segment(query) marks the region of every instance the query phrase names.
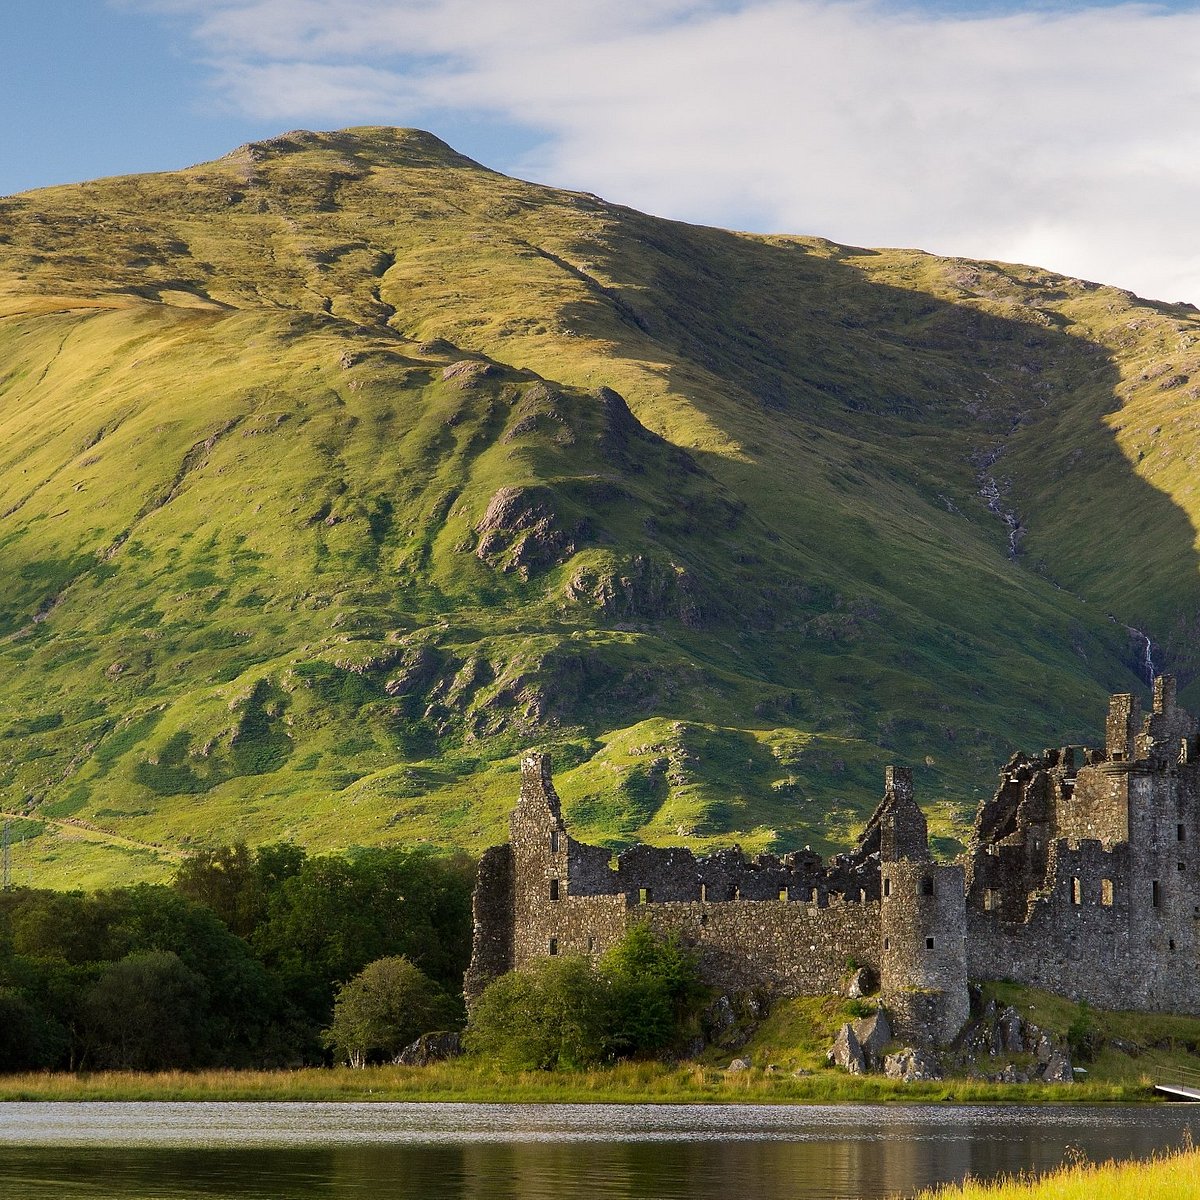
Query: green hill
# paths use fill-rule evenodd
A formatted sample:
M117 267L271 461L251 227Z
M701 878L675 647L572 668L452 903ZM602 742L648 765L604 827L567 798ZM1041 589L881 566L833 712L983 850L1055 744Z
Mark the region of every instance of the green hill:
M29 813L13 863L45 883L153 877L186 845L293 838L318 848L421 839L478 849L501 835L523 746L551 746L569 819L591 841L831 847L847 840L876 800L885 761L912 763L935 833L953 839L1013 747L1097 739L1107 691L1145 688L1145 646L1200 705L1197 578L1198 314L1039 270L684 225L495 174L422 132L370 128L284 136L180 172L96 181L0 199L0 780L6 812Z

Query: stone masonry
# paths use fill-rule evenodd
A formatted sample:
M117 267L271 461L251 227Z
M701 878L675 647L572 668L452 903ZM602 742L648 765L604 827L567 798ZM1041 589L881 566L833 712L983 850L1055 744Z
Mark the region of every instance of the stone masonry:
M736 847L700 859L684 848L632 847L617 855L572 839L563 820L547 757L533 752L522 758L520 797L511 817L509 841L482 856L474 901L475 942L465 988L469 1002L495 977L549 955L600 955L638 921L663 934L674 930L698 953L704 980L725 992L759 988L779 997L835 993L854 967L874 972L899 1037L911 1044L947 1044L967 1021L967 979L1013 979L1111 1008L1200 1012L1197 936L1200 906L1200 724L1176 705L1172 677L1155 681L1153 711L1143 718L1132 696L1112 697L1103 750L1066 747L1032 758L1017 754L1005 767L997 794L980 807L967 853L959 864L934 863L930 857L925 818L915 801L910 770L888 766L883 797L852 851L826 862L810 851L748 858Z

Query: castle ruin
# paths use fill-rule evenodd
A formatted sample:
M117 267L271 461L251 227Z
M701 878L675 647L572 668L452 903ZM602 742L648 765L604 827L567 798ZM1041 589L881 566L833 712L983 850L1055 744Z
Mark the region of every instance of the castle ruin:
M697 952L705 981L726 992L760 988L778 997L838 992L852 965L874 972L898 1037L916 1043L947 1044L968 1018L967 980L1012 979L1108 1008L1200 1013L1200 977L1196 935L1200 917L1200 724L1176 704L1173 677L1156 679L1152 711L1143 717L1131 694L1112 696L1103 750L1068 747L1010 759L994 798L981 804L967 851L957 864L936 863L930 856L925 818L915 800L910 770L888 766L883 797L852 850L825 862L811 850L747 858L735 847L698 859L688 849L633 846L612 859L609 850L580 843L567 832L545 755L524 756L519 800L510 818L510 841L483 854L474 900L475 942L465 986L469 1002L494 977L548 955L601 954L638 921L663 934L674 931Z

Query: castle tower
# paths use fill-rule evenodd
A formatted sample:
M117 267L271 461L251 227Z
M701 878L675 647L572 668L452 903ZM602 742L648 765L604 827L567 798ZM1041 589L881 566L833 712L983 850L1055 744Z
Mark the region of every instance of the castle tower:
M887 767L885 775L885 799L879 810L881 893L881 990L898 1038L911 1043L939 1045L951 1042L970 1015L967 991L965 878L963 866L934 864L929 853L926 821L914 799L910 769Z

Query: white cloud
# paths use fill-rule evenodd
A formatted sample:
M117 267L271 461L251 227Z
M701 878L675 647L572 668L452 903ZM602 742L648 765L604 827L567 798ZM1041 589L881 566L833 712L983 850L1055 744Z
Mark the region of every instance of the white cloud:
M896 10L870 0L521 0L166 0L174 14L186 16L226 101L257 117L330 126L364 120L416 125L441 112L483 113L544 132L538 151L520 163L488 163L667 215L716 224L814 234L859 244L917 246L941 252L1029 261L1169 299L1200 299L1200 244L1193 220L1200 194L1200 13L1131 5L965 17Z

